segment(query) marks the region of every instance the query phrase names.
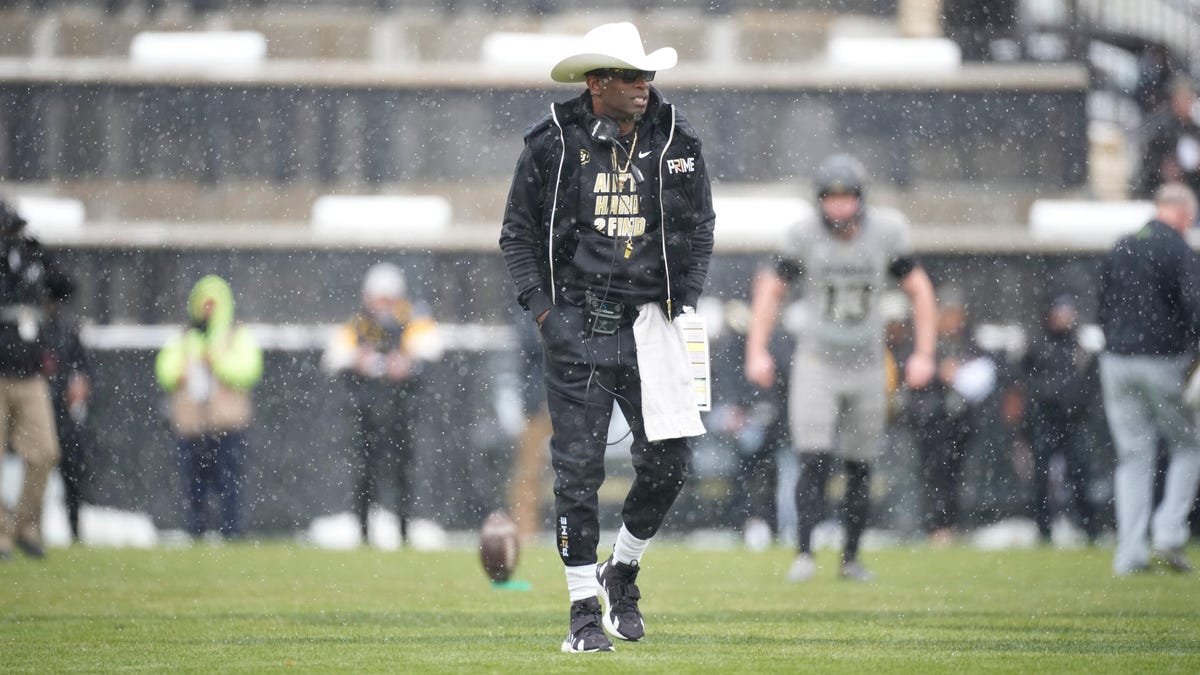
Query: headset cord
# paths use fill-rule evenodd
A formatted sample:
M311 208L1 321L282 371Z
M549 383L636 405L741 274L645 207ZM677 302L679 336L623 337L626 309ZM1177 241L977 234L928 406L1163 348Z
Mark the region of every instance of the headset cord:
M584 340L584 345L588 355L589 363L589 375L585 390L584 407L584 422L586 428L592 382L595 382L597 387L611 396L622 401L631 409L633 408L632 402L626 397L605 387L596 376L597 366L595 356L591 346L591 341L595 334L595 321L591 320L588 334ZM613 236L613 252L601 302L606 302L609 295L618 252L618 238ZM605 446L612 446L622 443L632 432L632 425L628 424L628 429L621 437L609 443L606 436ZM619 325L616 335L617 344L616 349L617 364L620 365L620 330ZM593 440L599 440L593 433Z

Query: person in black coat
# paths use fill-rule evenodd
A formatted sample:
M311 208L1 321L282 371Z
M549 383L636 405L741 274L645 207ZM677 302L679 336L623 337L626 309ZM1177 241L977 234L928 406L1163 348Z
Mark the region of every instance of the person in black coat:
M792 450L787 407L787 395L791 370L784 368L771 387L760 388L747 381L743 373L743 361L749 318L749 307L732 301L725 306L725 334L714 339L713 391L720 393L720 402L709 417L710 425L717 426L729 436L737 459L737 467L731 483L730 518L741 533L747 548L758 551L767 549L779 534L777 493L779 472L778 457L783 452ZM788 330L773 331L768 348L777 363L787 363L794 350L795 338Z
M662 526L689 473L691 458L689 438L705 432L693 398L687 358L672 322L696 306L707 277L715 221L710 184L699 137L683 115L651 82L678 60L672 47L646 54L638 29L627 22L598 26L582 38L577 51L558 62L550 71L553 80L587 87L570 100L552 104L549 113L527 133L507 201L499 243L520 304L539 330L545 358L547 402L552 426L551 457L555 475L556 547L564 564L571 607L569 635L560 648L568 652L610 651L614 647L605 632L632 642L645 636L636 579L646 547ZM598 492L605 479L606 434L615 402L630 425L635 479L625 499L612 557L598 565L600 529ZM608 609L602 613L597 597L597 585Z
M978 419L978 405L995 385L995 363L979 350L970 334L965 300L957 290L939 292L936 374L929 386L909 390L905 412L919 459L919 472L924 488L924 523L932 545L940 548L952 543L959 518L963 466L968 448L976 434Z
M62 305L68 302L74 293L74 282L65 274L56 274L48 279L49 293L45 342L44 371L49 383L61 453L59 468L64 484L64 494L72 537L77 543L80 539L79 515L82 502L89 496L90 476L94 469L94 442L87 424L91 389L90 365L88 355L82 343L78 324L61 310Z
M1051 464L1054 456L1061 456L1065 464L1064 485L1073 502L1078 520L1091 542L1098 534L1094 508L1089 499L1090 479L1087 442L1088 436L1085 431L1089 403L1095 399L1098 383L1095 360L1079 343L1077 331L1078 312L1074 300L1068 296L1060 296L1054 300L1047 316L1044 329L1032 342L1022 364L1023 381L1028 403L1028 422L1034 460L1034 484L1033 513L1042 541L1049 541L1051 533Z

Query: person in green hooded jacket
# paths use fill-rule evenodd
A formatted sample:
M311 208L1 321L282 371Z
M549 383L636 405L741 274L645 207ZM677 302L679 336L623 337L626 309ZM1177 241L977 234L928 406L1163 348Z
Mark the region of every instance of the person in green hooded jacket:
M178 457L186 495L186 529L192 537L202 536L208 529L207 504L211 488L215 487L220 503L221 520L219 530L226 539L242 534L240 490L246 449L245 432L252 418L251 390L261 379L263 364L261 348L247 327L235 325L233 292L227 282L215 275L208 275L195 284L188 299L189 326L181 333L169 339L156 358L156 373L159 384L170 395L169 421L178 441Z

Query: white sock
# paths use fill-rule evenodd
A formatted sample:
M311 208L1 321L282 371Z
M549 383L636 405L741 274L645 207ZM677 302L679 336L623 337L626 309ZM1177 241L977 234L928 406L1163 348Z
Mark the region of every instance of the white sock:
M637 565L643 555L649 543L648 539L640 539L631 534L623 524L617 535L613 553L614 560L629 565Z
M570 601L574 602L596 596L597 590L596 563L577 566L566 566L565 570Z

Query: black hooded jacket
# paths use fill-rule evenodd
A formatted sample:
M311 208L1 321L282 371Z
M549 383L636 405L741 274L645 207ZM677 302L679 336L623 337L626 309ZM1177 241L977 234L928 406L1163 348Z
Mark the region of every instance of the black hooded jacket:
M579 184L581 166L591 157L607 157L613 149L589 135L588 121L594 119L588 92L572 100L551 105L551 113L534 125L525 137L525 148L517 164L507 204L499 242L523 307L536 317L551 307L567 289L572 273L593 276L605 273L606 269L580 269L575 256L582 236L592 223L579 221L579 195L592 187ZM656 297L669 317L675 317L684 306L694 306L704 287L713 245L714 215L709 181L698 137L679 111L651 87L647 111L638 124L637 156L654 157L651 171L642 171L655 196L656 219L662 231L652 239L661 249L666 274L634 279L646 296Z
M1034 412L1050 410L1073 417L1085 416L1096 389L1094 362L1079 344L1077 331L1073 329L1060 331L1047 330L1032 341L1021 363L1028 395L1035 408Z

